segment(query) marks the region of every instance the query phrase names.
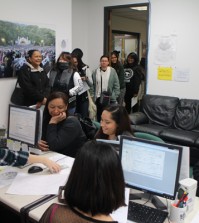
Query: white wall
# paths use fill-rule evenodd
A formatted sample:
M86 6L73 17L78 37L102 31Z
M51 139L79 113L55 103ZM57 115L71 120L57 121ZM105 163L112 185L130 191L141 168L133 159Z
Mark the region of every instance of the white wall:
M19 22L30 24L43 24L46 26L51 25L56 31L56 51L57 55L62 51L60 43L62 39L66 39L68 46L68 51L71 51L72 47L72 35L71 28L72 24L71 20L72 16L72 3L71 5L72 0L61 0L57 1L51 0L22 0L18 1L10 0L0 0L1 11L0 16L0 20ZM11 78L0 79L0 102L1 106L0 113L0 125L7 125L8 113L8 105L10 101L10 97L14 88L15 83L17 79Z
M198 42L199 36L199 31L196 27L199 20L199 14L197 11L199 7L199 0L184 1L180 0L151 0L149 39L148 64L148 80L147 93L166 95L172 95L184 98L192 98L199 99L197 92L199 80L198 69L198 58L199 46ZM84 61L90 65L91 69L95 68L99 63L99 59L103 52L104 24L104 7L109 6L142 3L147 3L147 0L87 0L61 0L57 1L51 0L34 0L36 1L24 0L16 1L8 0L6 1L0 0L1 10L0 19L31 23L41 23L54 25L57 32L57 54L61 50L59 45L62 38L67 39L69 52L76 47L80 47L84 52ZM190 70L190 78L189 82L164 81L157 80L157 65L155 65L154 55L157 45L157 36L168 35L176 34L177 40L177 46L175 67L182 69L187 68ZM10 79L0 79L0 100L1 104L0 115L0 124L7 124L7 110L10 97L16 80Z
M181 98L186 98L199 99L197 92L199 80L198 69L198 58L199 46L198 42L199 36L199 31L196 27L199 20L199 14L197 10L199 7L199 1L197 0L184 1L180 0L151 0L149 37L148 66L148 80L147 93L154 94L174 96L177 96ZM89 12L88 16L89 18L88 25L89 23L88 42L88 61L92 68L97 67L100 57L103 53L104 21L104 7L109 6L130 4L137 3L146 3L149 1L141 1L131 0L127 1L113 0L89 0ZM190 70L190 78L188 82L167 81L159 80L157 78L157 65L155 65L154 53L157 47L157 36L161 36L165 35L169 36L175 34L177 38L177 43L176 60L173 67L174 69L176 67L183 70L187 68Z

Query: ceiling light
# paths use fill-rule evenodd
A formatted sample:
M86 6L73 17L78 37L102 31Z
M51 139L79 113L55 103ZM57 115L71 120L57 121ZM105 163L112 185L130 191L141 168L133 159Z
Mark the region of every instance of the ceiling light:
M140 6L138 7L130 7L131 9L136 10L143 11L147 10L147 6Z

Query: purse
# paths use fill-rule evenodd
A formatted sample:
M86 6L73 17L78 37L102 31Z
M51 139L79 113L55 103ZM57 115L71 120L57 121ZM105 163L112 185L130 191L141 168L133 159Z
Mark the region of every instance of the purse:
M102 91L102 75L101 77L101 90L100 99L99 103L104 107L105 107L110 104L111 95L110 94L108 91Z
M25 103L25 99L23 91L23 89L18 86L18 79L15 85L15 88L11 96L11 97L10 101L14 104L23 106Z
M100 104L104 107L105 107L110 104L110 95L108 91L103 91L102 93L101 91L100 100Z

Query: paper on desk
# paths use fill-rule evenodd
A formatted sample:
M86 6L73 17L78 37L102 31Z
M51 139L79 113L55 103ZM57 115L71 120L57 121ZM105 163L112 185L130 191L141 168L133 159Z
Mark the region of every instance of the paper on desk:
M64 164L65 164L70 168L72 167L74 160L75 159L61 154L58 154L54 156L49 158L50 159L55 162L56 162L61 165Z
M66 175L60 174L53 174L41 175L22 173L18 173L18 175L17 175L8 189L6 193L10 194L27 195L41 195L54 194L58 194L59 185L60 186L66 185L65 184L69 174L64 174Z
M3 166L1 167L0 168L0 188L2 188L8 185L10 185L16 176L17 174L16 170L11 167L7 166Z
M199 221L199 211L191 222L192 223L198 223Z
M111 214L111 216L113 219L114 220L119 222L120 223L126 223L127 221L128 208L129 198L129 194L130 190L131 189L127 188L125 190L125 202L127 205L128 206L121 207L119 208Z

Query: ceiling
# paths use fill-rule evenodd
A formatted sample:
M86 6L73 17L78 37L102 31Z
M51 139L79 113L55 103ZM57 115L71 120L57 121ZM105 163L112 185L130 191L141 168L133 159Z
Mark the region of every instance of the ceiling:
M147 9L145 12L144 10L142 11L131 9L130 7L127 7L123 8L119 8L110 10L112 11L112 15L117 16L118 16L130 19L136 20L147 21Z

